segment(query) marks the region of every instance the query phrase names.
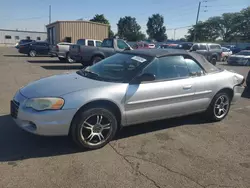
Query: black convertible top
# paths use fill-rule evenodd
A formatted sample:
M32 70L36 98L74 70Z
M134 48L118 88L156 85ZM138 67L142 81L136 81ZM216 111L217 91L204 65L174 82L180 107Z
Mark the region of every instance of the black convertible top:
M202 55L195 52L191 52L181 49L136 49L134 50L126 50L120 53L122 53L136 55L143 55L153 57L157 57L157 58L166 56L177 55L189 56L193 59L197 61L204 69L207 73L210 73L219 71L219 69L206 60L206 58Z

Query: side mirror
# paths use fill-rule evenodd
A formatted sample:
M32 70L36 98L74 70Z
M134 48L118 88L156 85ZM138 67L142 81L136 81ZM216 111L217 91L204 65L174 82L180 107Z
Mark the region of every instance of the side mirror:
M136 83L137 82L150 81L156 80L155 79L155 75L154 75L150 73L145 73L135 78Z

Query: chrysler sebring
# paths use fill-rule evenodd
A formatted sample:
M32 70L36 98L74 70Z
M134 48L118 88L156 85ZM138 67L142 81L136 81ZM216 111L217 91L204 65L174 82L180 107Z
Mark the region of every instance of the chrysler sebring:
M70 135L76 143L85 148L96 149L101 147L108 143L115 135L118 129L129 125L203 112L209 120L219 121L226 117L230 108L230 104L238 99L243 91L242 85L244 81L244 77L236 73L216 68L202 56L193 52L188 52L183 50L169 49L165 50L159 49L141 49L121 52L103 60L91 66L73 73L57 75L45 78L35 81L20 89L15 95L11 103L11 115L17 124L23 129L34 134L51 136L62 135Z

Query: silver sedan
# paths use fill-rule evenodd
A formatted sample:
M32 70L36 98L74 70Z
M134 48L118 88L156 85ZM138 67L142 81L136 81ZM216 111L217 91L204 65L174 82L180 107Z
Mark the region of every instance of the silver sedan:
M207 118L215 121L219 121L226 117L230 108L230 104L238 99L243 91L242 85L244 81L244 77L236 73L223 70L217 68L211 64L202 56L195 53L182 50L168 49L169 50L153 49L144 49L142 50L134 50L122 52L105 59L94 65L78 71L74 73L57 75L35 81L20 89L16 94L11 102L11 115L19 126L25 130L34 134L54 136L59 135L69 135L81 146L85 148L97 149L108 143L115 135L118 129L124 126L146 122L204 112Z

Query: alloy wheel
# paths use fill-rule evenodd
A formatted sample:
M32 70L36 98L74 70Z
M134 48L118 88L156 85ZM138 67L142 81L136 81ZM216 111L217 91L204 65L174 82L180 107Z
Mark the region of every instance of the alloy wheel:
M82 141L89 145L94 146L100 145L108 139L112 132L111 120L103 115L97 114L93 115L92 115L85 120L81 126L80 130L80 134Z
M222 95L215 101L214 110L214 114L217 118L221 119L222 118L228 113L229 107L229 100L228 96L224 95Z

